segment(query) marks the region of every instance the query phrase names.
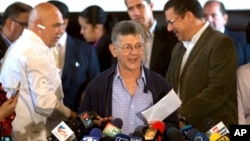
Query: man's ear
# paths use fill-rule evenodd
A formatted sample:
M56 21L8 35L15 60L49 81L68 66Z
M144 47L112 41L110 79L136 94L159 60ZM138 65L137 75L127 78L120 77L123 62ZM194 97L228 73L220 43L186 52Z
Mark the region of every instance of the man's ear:
M223 16L224 22L225 20L225 26L227 24L228 20L228 14L224 14Z
M8 30L11 30L11 26L13 23L13 21L9 18L8 17L5 21L5 25L3 26L7 27Z
M109 44L109 49L113 57L117 57L117 49L115 45L113 44Z

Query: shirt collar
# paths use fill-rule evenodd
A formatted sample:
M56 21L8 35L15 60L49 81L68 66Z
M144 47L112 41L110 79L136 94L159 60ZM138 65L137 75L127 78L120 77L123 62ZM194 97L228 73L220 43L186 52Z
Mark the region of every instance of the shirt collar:
M117 62L116 71L116 72L114 76L114 81L119 78L121 78L119 70L119 66ZM145 86L146 84L146 79L143 66L141 65L142 70L141 68L141 74L140 78L142 78L144 82Z
M11 41L1 32L1 34L3 38L3 39L7 46L10 46L11 45Z
M65 31L59 40L58 43L58 45L59 43L61 47L67 46L66 45L67 33Z
M150 30L146 33L149 34L151 36L155 35L154 34L155 29L156 27L157 21L155 20L154 19L153 23L149 29Z
M209 25L209 24L207 21L200 30L195 34L193 36L191 39L191 41L182 41L183 44L186 49L190 44L196 44L202 34Z

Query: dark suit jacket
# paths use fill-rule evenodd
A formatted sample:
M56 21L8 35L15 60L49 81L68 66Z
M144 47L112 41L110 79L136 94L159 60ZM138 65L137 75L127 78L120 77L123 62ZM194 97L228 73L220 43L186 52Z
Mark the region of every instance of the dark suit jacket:
M113 76L115 75L117 67L117 64L115 64L105 71L97 75L89 84L86 89L86 93L84 98L78 111L79 114L85 111L94 111L98 113L101 117L108 117L112 115L112 96L113 80ZM146 79L145 91L146 89L152 93L153 100L153 103L156 103L163 97L172 89L168 82L160 75L144 67L144 71ZM164 120L167 129L173 126L178 128L178 123L179 123L178 119L177 112L174 112Z
M243 32L236 32L230 31L226 29L224 33L233 39L234 42L236 47L238 59L238 66L244 65L245 64L249 62L250 62L250 53L249 55L250 51L250 47L248 47L248 46L245 33Z
M157 22L157 23L154 34L153 46L152 51L150 65L150 69L156 72L161 74L164 78L167 72L171 56L172 50L177 42L178 42L178 40L172 32L168 32L167 29L167 27L159 24L159 22Z
M4 55L8 48L8 46L5 42L0 32L0 61L2 59Z
M221 121L229 128L229 124L237 124L237 107L236 84L237 56L233 40L224 34L214 30L209 26L202 35L194 47L184 67L181 76L180 73L180 67L184 50L183 44L180 42L176 45L173 51L171 61L167 75L167 78L176 92L180 86L179 92L182 104L179 110L182 115L187 118L190 124L200 131L205 132L211 128L206 124L207 119L211 119L216 124Z
M62 77L61 76L62 81L64 96L64 102L66 106L67 106L74 111L77 111L78 105L80 101L82 93L86 86L89 81L100 72L98 59L97 56L95 49L90 45L83 41L79 39L74 38L68 35L67 39L64 64L63 70Z

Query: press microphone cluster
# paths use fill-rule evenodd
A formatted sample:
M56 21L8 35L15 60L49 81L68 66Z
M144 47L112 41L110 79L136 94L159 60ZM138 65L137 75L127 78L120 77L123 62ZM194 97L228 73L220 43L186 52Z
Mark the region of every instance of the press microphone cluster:
M52 135L47 138L48 141L74 141L81 140L82 136L88 134L89 130L93 127L93 120L97 118L97 114L94 112L84 112L80 114L75 118L68 121L63 121L56 126L51 132L52 132Z

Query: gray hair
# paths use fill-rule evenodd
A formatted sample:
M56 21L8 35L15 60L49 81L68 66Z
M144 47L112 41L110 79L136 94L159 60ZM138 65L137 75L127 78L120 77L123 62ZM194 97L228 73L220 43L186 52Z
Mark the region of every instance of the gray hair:
M134 21L130 20L126 20L124 21L119 22L113 27L112 31L111 36L112 43L115 44L118 42L118 38L121 34L123 36L130 35L141 35L142 37L142 42L144 42L145 38L144 30L143 30L142 26L138 23Z

